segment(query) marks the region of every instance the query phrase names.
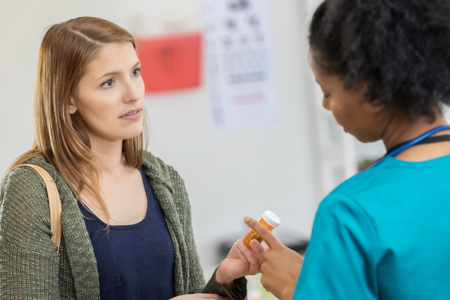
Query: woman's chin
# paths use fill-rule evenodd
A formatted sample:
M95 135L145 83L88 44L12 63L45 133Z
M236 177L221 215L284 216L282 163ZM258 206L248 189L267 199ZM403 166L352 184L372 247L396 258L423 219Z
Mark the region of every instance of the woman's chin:
M124 134L123 133L123 138L121 139L126 140L131 139L139 136L143 131L143 130L141 127L139 130L135 130L128 132Z

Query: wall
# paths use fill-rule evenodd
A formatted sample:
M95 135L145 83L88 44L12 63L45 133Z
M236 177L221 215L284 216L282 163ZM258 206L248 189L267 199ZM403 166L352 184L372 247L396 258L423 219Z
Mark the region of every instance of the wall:
M216 251L219 242L228 239L237 239L247 231L242 219L247 215L258 218L265 209L271 209L281 217L283 222L277 234L309 236L319 197L318 155L314 152L316 127L310 102L314 96L311 74L307 69L306 8L303 1L289 0L273 1L274 50L276 54L278 98L281 113L279 122L271 126L228 132L217 132L213 127L207 87L173 93L150 94L145 101L150 119L150 150L178 170L185 181L190 196L196 240L203 264L208 274L217 262ZM130 0L64 1L50 0L30 1L19 0L2 3L0 14L0 41L1 45L0 62L0 141L0 173L4 173L13 159L30 147L33 137L33 129L31 107L34 76L36 68L39 45L47 26L78 16L87 15L108 19L133 32L141 20L177 15L200 15L200 2L196 0Z

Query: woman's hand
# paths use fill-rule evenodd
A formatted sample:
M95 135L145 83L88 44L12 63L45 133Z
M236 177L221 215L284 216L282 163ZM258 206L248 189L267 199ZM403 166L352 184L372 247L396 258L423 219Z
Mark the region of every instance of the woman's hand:
M229 300L229 298L220 296L221 295L213 294L191 294L189 295L184 295L175 297L170 299L171 300L189 300L189 299L193 300L197 299L216 300Z
M230 284L233 280L247 275L256 275L259 271L259 260L255 254L243 244L242 240L240 238L233 246L225 259L221 264L218 269L216 273L216 280L220 283L226 286ZM264 251L264 249L261 245L261 251Z
M261 282L265 289L273 294L278 298L283 300L292 298L303 263L303 257L296 252L288 248L273 236L273 234L257 221L247 216L244 220L246 224L258 233L264 240L268 246L268 249L263 247L258 241L252 240L250 244L255 254L258 258L260 262L260 270L262 274L261 278Z

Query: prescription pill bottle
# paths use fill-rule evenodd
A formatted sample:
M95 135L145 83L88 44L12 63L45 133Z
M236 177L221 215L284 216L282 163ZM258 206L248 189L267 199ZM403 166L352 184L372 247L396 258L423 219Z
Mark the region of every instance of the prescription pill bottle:
M281 222L279 218L273 212L266 210L262 215L262 217L259 222L260 223L270 231L279 226ZM260 244L263 240L254 230L250 230L245 236L243 239L243 243L250 249L252 249L250 246L250 241L254 239L260 242Z

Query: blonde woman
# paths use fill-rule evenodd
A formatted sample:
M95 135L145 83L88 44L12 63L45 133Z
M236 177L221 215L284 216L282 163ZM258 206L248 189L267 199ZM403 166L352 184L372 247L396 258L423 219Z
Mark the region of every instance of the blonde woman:
M108 21L99 18L81 17L51 26L43 38L39 55L34 100L35 139L31 150L20 156L11 167L24 163L40 166L49 172L57 186L62 202L62 240L59 255L51 238L48 198L43 181L33 169L22 167L8 173L2 181L0 199L1 210L0 229L0 299L169 299L175 297L179 299L244 299L246 295L245 275L256 274L260 264L255 255L239 242L231 250L228 256L216 270L206 285L204 279L192 232L190 205L183 181L173 168L146 151L144 84L140 75L140 64L135 51L135 41L127 31Z

